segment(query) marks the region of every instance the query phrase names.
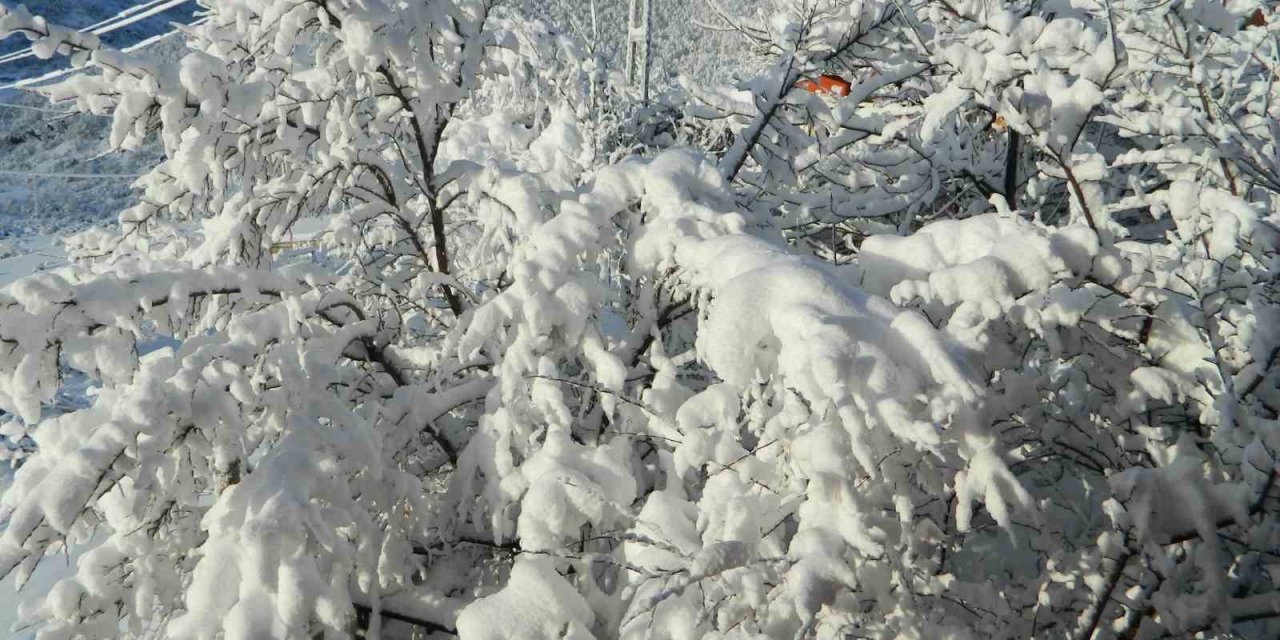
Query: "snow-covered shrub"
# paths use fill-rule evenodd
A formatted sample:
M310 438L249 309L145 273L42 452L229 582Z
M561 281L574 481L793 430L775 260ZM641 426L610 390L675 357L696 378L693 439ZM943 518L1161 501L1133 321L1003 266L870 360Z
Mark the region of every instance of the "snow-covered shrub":
M996 429L998 450L1036 506L1034 517L1014 516L1011 532L999 505L979 527L964 508L970 474L958 474L946 507L934 516L948 540L941 565L924 571L948 576L946 607L988 632L1021 636L1125 637L1230 630L1265 637L1275 629L1247 622L1277 615L1273 559L1277 424L1277 222L1274 185L1276 28L1258 3L1035 2L828 2L774 3L773 13L722 17L774 62L772 71L722 96L703 95L696 112L729 120L739 144L720 163L743 204L769 217L794 241L844 266L844 278L897 304L922 310L975 367L986 388L975 419ZM797 89L796 79L842 73L854 87L838 101Z
M24 612L45 637L630 637L1155 637L1198 633L1273 636L1280 609L1276 559L1280 230L1267 178L1271 88L1255 67L1274 57L1273 44L1221 17L1250 9L1137 3L775 2L753 22L725 17L777 63L741 91L707 92L678 119L724 115L732 144L616 157L627 92L602 97L593 57L563 34L476 0L222 0L187 38L192 51L169 64L140 61L16 10L0 9L0 33L20 32L97 70L48 89L50 96L114 116L113 143L124 148L157 134L167 151L117 233L94 232L72 239L73 268L22 280L0 292L0 405L38 445L0 501L0 570L27 573L49 553L84 544L75 572ZM1249 67L1204 89L1240 126L1214 129L1222 139L1122 108L1143 91L1187 97L1180 73L1115 53L1162 18L1222 26L1192 58ZM846 64L855 90L841 102L796 92L797 79ZM93 381L87 407L50 411L71 370ZM718 136L691 128L650 147ZM836 248L791 240L848 232Z

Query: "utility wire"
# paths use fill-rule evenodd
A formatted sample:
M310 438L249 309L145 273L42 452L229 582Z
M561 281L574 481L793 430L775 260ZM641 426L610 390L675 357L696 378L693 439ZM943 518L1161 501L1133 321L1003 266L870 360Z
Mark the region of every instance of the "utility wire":
M1 86L0 90L22 88L57 79L83 69L75 67L59 69L40 76L23 79ZM182 33L183 29L197 26L205 22L208 18L202 18L187 25L182 25L177 29L161 34L156 35L119 50L125 53L129 53L145 47L178 33Z
M0 170L0 175L8 176L81 179L90 179L94 178L111 179L135 179L140 177L145 174L100 174L40 172L4 170Z
M100 35L114 31L175 7L190 2L190 0L154 0L139 6L132 7L106 20L80 31ZM35 51L31 48L0 57L0 64L6 63L33 56Z
M58 110L32 106L1 102L0 103L0 107L26 110L63 115L73 113L73 111Z

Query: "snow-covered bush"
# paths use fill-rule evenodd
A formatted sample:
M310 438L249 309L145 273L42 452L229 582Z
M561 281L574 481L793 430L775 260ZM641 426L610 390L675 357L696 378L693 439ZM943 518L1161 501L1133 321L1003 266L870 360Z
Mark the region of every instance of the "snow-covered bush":
M0 570L25 574L48 554L83 544L75 572L23 612L45 637L762 637L1153 637L1199 633L1273 637L1280 608L1277 503L1280 230L1267 158L1274 158L1271 26L1239 30L1253 6L1075 2L777 1L750 20L723 16L773 63L738 90L704 91L679 119L722 117L656 144L731 136L731 144L616 157L627 92L602 97L595 58L567 36L477 0L228 0L208 3L209 20L187 34L191 52L170 63L143 62L14 9L0 8L0 34L26 34L43 54L68 53L93 70L46 90L53 98L114 116L113 144L126 148L157 135L167 151L115 233L86 233L69 242L77 264L0 290L0 404L8 436L30 435L37 446L1 500ZM851 95L835 102L795 90L797 79L839 67L855 81ZM1137 41L1174 33L1200 71L1189 74ZM60 389L86 376L93 382L86 407L54 411ZM1164 19L1187 30L1150 30Z
M959 472L943 510L931 516L947 539L940 566L924 569L947 576L947 607L994 634L1128 637L1229 630L1266 637L1275 628L1244 623L1277 614L1271 549L1275 503L1278 233L1272 170L1276 150L1275 29L1257 3L1206 3L778 2L773 13L722 17L774 62L772 71L731 93L702 96L696 112L730 120L739 144L720 164L742 203L770 217L792 241L845 266L845 278L900 305L919 308L976 367L986 386L976 420L994 428L1011 471L1036 506L1033 516L1006 515L986 505L1000 530L983 534L963 508L971 474ZM840 73L853 83L849 96L836 101L796 89L796 79Z

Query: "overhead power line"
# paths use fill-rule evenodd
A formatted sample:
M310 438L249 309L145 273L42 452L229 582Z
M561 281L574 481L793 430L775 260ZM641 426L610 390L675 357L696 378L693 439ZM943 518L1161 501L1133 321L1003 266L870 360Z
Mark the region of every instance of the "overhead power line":
M192 0L153 0L125 10L108 19L80 31L100 35L120 29L167 10L190 2ZM0 64L11 62L33 56L34 50L30 48L0 57Z
M82 69L73 66L52 71L43 75L24 79L0 86L0 90L29 87L60 78ZM122 49L126 53L135 51L181 32L183 28L195 27L205 22L208 18L201 18L188 25L183 25L176 29L160 34L151 37Z
M39 112L56 114L61 115L66 115L73 112L70 111L53 109L24 105L10 103L0 102L0 107L34 111Z
M144 174L103 174L69 173L43 172L0 170L0 175L4 176L27 177L56 178L85 179L92 179L96 178L105 179L135 179L140 177Z

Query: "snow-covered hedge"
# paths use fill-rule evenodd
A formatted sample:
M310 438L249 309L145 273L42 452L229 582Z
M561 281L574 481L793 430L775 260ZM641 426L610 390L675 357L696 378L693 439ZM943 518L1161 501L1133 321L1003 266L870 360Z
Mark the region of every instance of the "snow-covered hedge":
M747 18L714 8L767 71L736 86L668 95L664 109L635 109L626 87L601 86L595 60L566 35L478 0L220 0L187 39L192 52L165 64L109 50L21 11L0 8L0 33L18 32L97 70L45 89L53 98L114 117L112 143L126 149L158 135L167 153L115 231L70 238L71 268L22 280L0 291L0 400L5 434L37 443L0 501L0 571L22 574L69 545L88 545L71 575L22 612L43 637L317 638L462 636L466 638L1049 637L1274 636L1280 616L1277 451L1280 446L1279 216L1275 213L1275 26L1251 26L1253 3L835 1L779 2ZM838 70L853 79L852 95L835 101L795 89L799 78ZM60 389L85 375L93 382L86 407L54 410ZM625 139L643 128L618 121L661 114L672 136Z

